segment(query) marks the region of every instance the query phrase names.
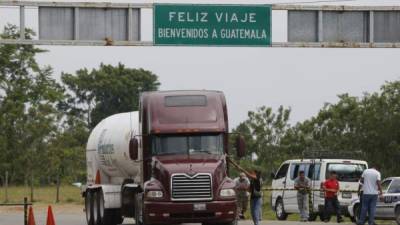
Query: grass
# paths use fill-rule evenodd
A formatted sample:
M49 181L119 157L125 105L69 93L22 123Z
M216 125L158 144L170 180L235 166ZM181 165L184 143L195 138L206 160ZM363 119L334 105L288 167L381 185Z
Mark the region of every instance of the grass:
M60 195L59 193L60 200L60 204L66 203L71 204L83 204L83 199L81 196L79 188L69 185L64 185L60 187ZM39 203L54 204L56 201L56 186L46 186L44 187L34 187L34 202ZM8 188L8 203L23 203L24 197L27 197L30 202L30 187L18 186L13 186ZM0 203L5 202L5 188L1 186L0 191Z
M270 200L270 198L271 192L264 191L263 201L262 212L262 219L265 220L276 220L275 212L271 209ZM288 220L291 221L298 221L300 218L298 214L292 214L288 216ZM245 213L246 219L251 219L250 210L250 203L249 203L247 212Z

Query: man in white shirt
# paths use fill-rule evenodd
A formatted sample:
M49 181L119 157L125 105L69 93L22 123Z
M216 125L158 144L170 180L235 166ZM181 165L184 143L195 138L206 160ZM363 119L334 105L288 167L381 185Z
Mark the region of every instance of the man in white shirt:
M362 225L365 223L367 212L369 217L368 222L369 225L374 225L375 223L374 221L377 201L378 199L378 195L382 197L381 180L381 175L376 166L365 170L362 175L361 179L363 194L361 197L362 199L362 204L360 220L358 224Z

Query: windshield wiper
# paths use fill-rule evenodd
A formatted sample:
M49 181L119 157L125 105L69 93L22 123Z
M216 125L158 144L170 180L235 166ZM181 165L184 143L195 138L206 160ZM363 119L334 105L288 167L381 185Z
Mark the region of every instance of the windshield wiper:
M213 154L211 151L205 150L196 150L191 153L202 153Z

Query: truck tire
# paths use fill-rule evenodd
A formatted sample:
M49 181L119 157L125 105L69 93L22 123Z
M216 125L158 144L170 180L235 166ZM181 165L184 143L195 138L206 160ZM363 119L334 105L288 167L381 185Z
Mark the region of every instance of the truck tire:
M361 208L360 204L356 204L354 207L353 212L354 217L352 218L355 218L351 221L354 222L356 224L358 224L360 219L361 212Z
M275 205L275 210L276 218L279 220L286 220L288 216L288 215L285 211L284 209L284 205L282 199L280 198L278 198Z
M98 190L100 191L97 191L98 214L99 220L98 218L98 223L94 225L114 225L121 224L123 220L123 218L121 214L121 210L117 208L115 209L106 209L104 203L104 196L102 190Z
M395 218L397 225L400 225L400 206L397 206L395 210Z
M202 223L202 225L238 225L238 220L236 219L231 222L227 223Z
M87 225L94 225L93 216L93 200L92 193L90 191L86 191L85 196L85 210Z
M308 221L310 221L311 222L316 220L319 214L317 213L311 213L309 216Z
M93 211L93 224L96 225L101 225L100 211L99 206L100 208L100 201L99 192L98 190L94 190L92 193Z
M122 217L120 209L106 209L104 212L104 218L101 225L117 225L122 223L123 221L123 217Z
M143 193L136 193L135 196L135 201L134 199L135 205L135 225L144 225L143 218L143 208L142 210L143 202Z

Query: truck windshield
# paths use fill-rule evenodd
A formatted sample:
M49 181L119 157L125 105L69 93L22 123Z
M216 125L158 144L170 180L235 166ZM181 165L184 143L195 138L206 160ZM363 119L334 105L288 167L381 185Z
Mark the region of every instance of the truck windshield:
M329 176L329 172L334 170L337 174L337 178L339 181L350 182L356 182L360 179L363 172L366 168L366 164L361 164L341 163L330 163L329 165L328 163L326 177L327 179Z
M152 142L152 155L178 154L223 154L223 134L208 134L206 135L175 135L171 136L167 135L154 136Z

